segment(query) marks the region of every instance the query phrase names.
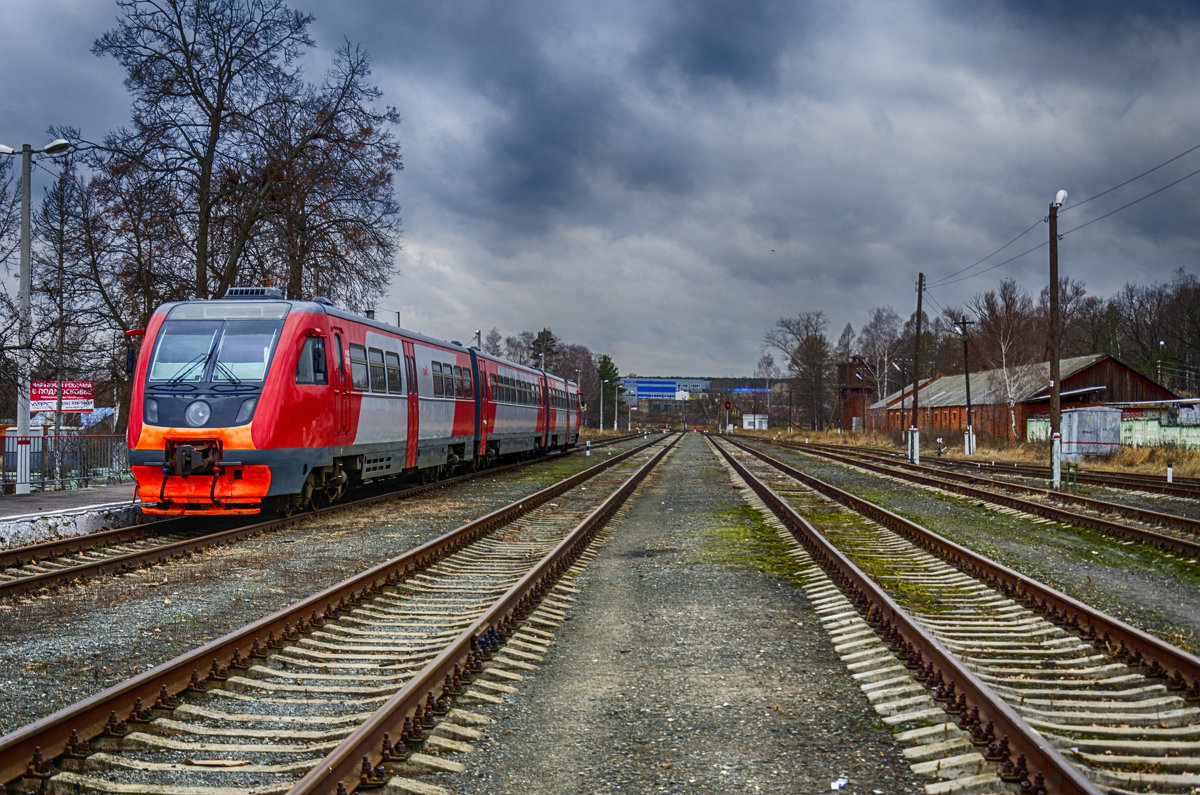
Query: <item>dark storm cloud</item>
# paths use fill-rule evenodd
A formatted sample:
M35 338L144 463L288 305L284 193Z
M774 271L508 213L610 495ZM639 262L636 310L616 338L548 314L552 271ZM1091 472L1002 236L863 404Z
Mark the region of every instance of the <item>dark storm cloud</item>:
M780 60L786 50L800 46L805 32L806 5L782 0L749 0L743 3L724 0L674 0L661 6L652 18L651 25L656 26L644 40L637 59L639 66L655 71L665 71L686 81L696 83L728 83L741 90L770 91L778 88Z
M1072 229L1199 168L1200 151L1085 206L1076 204L1200 142L1200 20L1195 3L1105 1L1084 3L932 0L819 2L686 0L459 2L293 0L294 8L313 13L318 51L305 65L317 79L342 41L360 42L373 55L373 78L399 112L405 170L395 183L407 230L397 276L380 308L429 333L461 339L496 325L505 334L550 327L560 338L612 354L623 372L720 375L752 372L763 336L775 319L814 309L825 312L835 336L848 321L859 329L875 306L890 304L904 317L913 311L918 271L933 281L930 306L957 305L1011 277L1036 295L1047 279L1045 248L993 269L1002 260L1045 241L1047 205L1059 187L1072 192L1061 216L1061 271L1106 298L1128 281L1160 282L1200 258L1200 176L1073 233ZM0 41L0 68L23 77L0 96L8 130L0 142L17 145L54 123L78 124L93 141L129 117L116 65L90 55L91 42L111 26L116 6L106 2L19 0ZM1009 249L954 281L947 278L1031 226L1031 231Z

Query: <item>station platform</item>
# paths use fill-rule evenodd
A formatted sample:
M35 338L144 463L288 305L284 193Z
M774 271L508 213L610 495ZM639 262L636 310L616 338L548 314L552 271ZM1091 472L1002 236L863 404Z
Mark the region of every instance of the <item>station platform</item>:
M136 486L134 480L125 483L87 487L75 489L36 491L22 495L10 494L0 495L0 522L27 516L38 516L66 510L79 510L87 508L102 507L134 502Z
M24 495L8 494L0 495L0 548L28 545L64 536L84 535L100 529L111 528L137 523L141 518L140 503L135 500L136 483L131 482L65 490L34 491Z

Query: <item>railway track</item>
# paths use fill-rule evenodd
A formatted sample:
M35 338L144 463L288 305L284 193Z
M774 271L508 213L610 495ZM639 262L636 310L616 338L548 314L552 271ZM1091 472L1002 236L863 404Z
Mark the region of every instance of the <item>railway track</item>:
M1167 482L1166 476L1092 469L1083 469L1077 473L1077 482L1112 489L1148 492L1188 499L1200 499L1200 479L1173 477L1171 482ZM992 476L1017 478L1047 482L1052 478L1051 467L1030 464L939 456L935 457L922 457L925 464L932 467L973 472ZM876 448L816 445L831 448L845 450L849 449L861 454L887 457L887 452Z
M846 595L824 593L842 629L840 649L852 651L870 699L898 725L917 726L904 734L927 744L913 754L925 771L961 779L974 777L982 793L998 778L1026 793L1194 793L1200 790L1200 659L950 542L917 525L745 446L739 455L721 452ZM804 513L820 516L819 528L802 517ZM849 606L862 617L851 620ZM830 500L842 508L831 512Z
M559 608L571 600L560 581L606 522L679 437L626 452L404 554L45 719L0 738L0 780L10 792L180 792L194 786L205 792L334 792L372 785L396 773L454 764L443 759L478 734L467 725L474 718L449 704L460 694L486 699L519 677L523 655L537 655L547 641L537 627L535 605L550 593ZM541 616L554 615L554 606L541 606Z
M817 456L879 474L968 497L998 510L1014 510L1062 524L1088 528L1113 536L1151 545L1193 559L1200 559L1200 521L1193 518L1003 481L990 481L981 486L978 477L894 461L883 456L855 453L849 454L843 450L817 446L788 444L781 446L799 453ZM1082 510L1067 510L1066 504Z
M25 595L99 577L128 572L284 528L312 515L330 515L384 500L408 498L425 492L468 481L480 476L493 476L547 459L534 459L397 490L390 487L368 491L367 496L307 513L264 521L232 517L183 517L166 519L33 545L0 550L0 599ZM592 444L597 448L623 441L630 437L619 437ZM214 525L219 529L209 532L198 531L200 527L210 528Z
M1171 482L1167 482L1165 475L1161 476L1136 473L1120 473L1101 470L1081 470L1077 477L1079 483L1085 483L1115 489L1145 491L1191 499L1200 498L1200 480L1193 478L1183 478L1173 477ZM940 467L955 468L1048 481L1051 477L1050 467L1044 466L1003 462L987 462L955 458L941 457L930 460L930 464Z

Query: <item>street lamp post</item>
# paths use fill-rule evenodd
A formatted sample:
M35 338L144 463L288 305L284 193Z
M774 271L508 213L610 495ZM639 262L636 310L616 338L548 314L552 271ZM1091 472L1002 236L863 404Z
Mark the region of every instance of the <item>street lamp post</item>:
M69 149L70 143L64 139L57 139L40 149L33 149L28 143L21 146L21 217L19 263L18 342L18 368L16 461L17 467L15 494L28 494L30 489L30 423L31 315L31 172L33 153L59 154ZM15 154L17 150L0 144L0 154Z

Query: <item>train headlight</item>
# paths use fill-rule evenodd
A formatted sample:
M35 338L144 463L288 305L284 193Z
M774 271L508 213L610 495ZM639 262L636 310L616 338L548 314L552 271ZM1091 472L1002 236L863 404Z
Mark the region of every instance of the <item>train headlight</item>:
M158 401L152 398L146 398L144 405L144 421L149 424L157 424L159 419L158 414Z
M246 400L242 403L235 420L234 425L242 425L247 423L251 420L257 402L257 398L251 398Z
M196 400L189 404L185 412L185 419L188 424L193 427L200 427L205 425L208 421L211 415L211 408L208 403L201 400Z

